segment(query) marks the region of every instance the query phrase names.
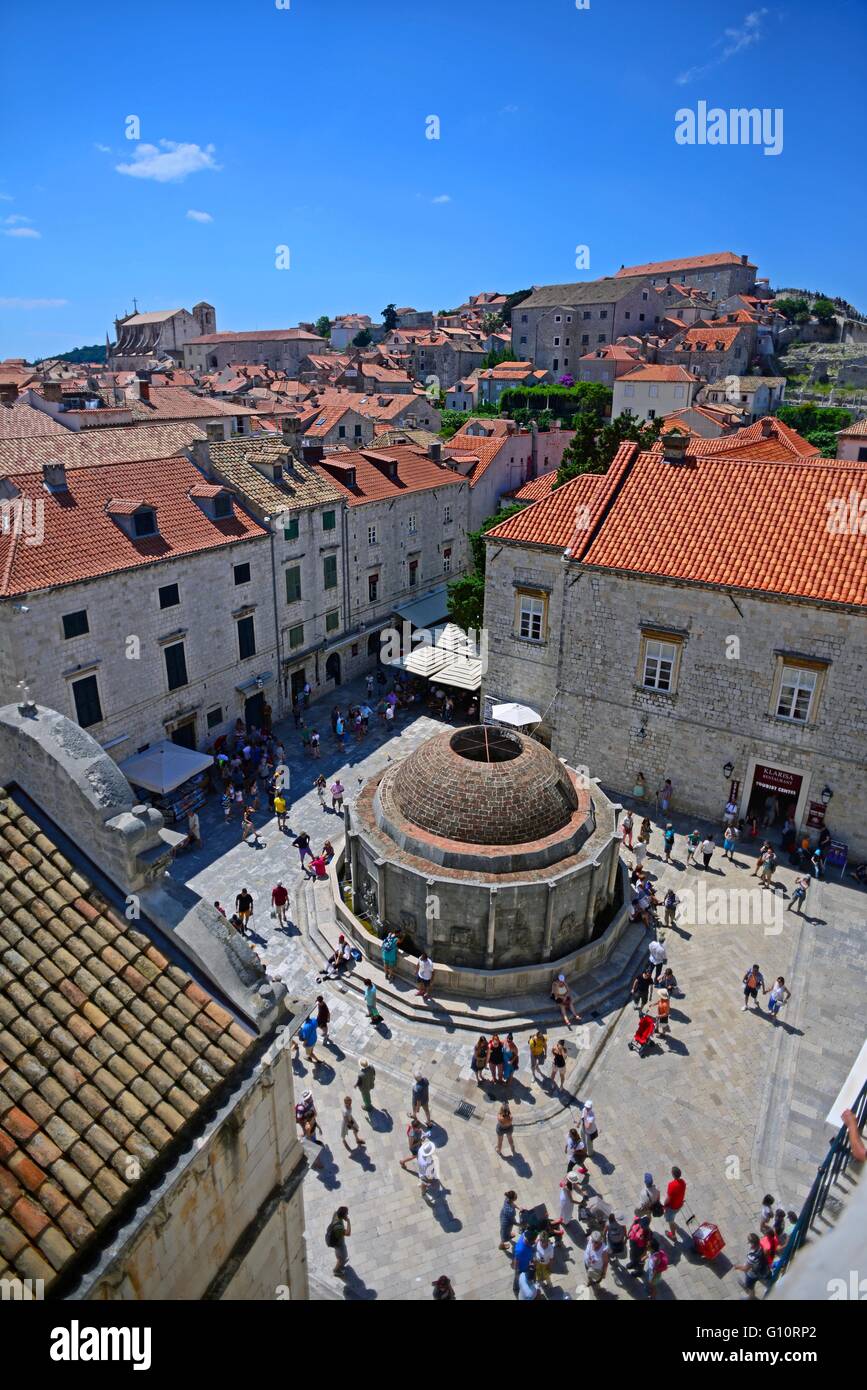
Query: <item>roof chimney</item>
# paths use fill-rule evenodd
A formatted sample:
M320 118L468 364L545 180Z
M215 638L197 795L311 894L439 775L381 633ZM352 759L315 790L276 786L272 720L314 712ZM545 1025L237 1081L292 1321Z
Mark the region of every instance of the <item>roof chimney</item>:
M438 464L441 460L442 449L440 441L428 443L428 452L429 458L434 462Z
M773 432L773 420L769 417L764 417L761 422L761 433L763 438L768 438L772 436Z
M322 463L324 456L324 449L322 445L318 443L312 444L302 444L302 458L305 463Z
M49 402L56 403L61 403L63 399L63 395L62 384L57 381L46 381L42 387L42 394L44 399Z
M65 464L61 462L45 462L42 467L42 477L45 488L51 493L64 492L68 490Z
M676 429L666 433L663 437L663 457L665 462L672 464L678 464L684 461L689 441L689 434L680 430Z
M149 382L142 380L140 380L138 384L139 388L139 398L141 401L149 403L151 399L151 387Z
M0 405L12 405L16 400L19 393L17 384L13 382L0 383Z
M748 256L744 253L740 258L742 266L747 266L749 262L748 261Z

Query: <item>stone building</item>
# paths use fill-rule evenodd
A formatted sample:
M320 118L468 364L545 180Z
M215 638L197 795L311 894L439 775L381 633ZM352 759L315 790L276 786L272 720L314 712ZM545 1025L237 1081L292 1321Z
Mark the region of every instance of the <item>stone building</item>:
M545 431L518 429L513 421L480 416L467 421L446 447L451 466L469 480L467 527L470 532L476 530L497 511L502 497L513 492L528 480L559 469L565 449L573 437L572 431L555 429Z
M40 472L11 473L0 482L0 499L11 522L0 537L0 700L14 699L20 682L26 682L35 698L77 721L120 761L146 744L168 737L189 747L204 746L246 714L252 717L277 690L277 651L269 536L226 487L210 486L188 459L176 457L122 463L101 462L73 468L45 462Z
M648 277L653 285L660 286L674 283L704 291L711 300L720 301L740 293L752 294L755 285L757 266L749 261L747 256L725 252L643 264L621 268L617 273L617 278Z
M646 422L690 406L698 384L694 376L681 367L652 364L640 364L614 382L613 391L612 418L628 410L641 421Z
M290 1009L283 986L270 984L253 951L214 909L168 873L175 836L154 809L136 805L127 780L89 734L54 710L24 705L0 707L0 1039L4 1061L0 1089L0 1279L36 1281L37 1296L70 1300L239 1299L308 1298L302 1183L307 1164L296 1133L289 1039L307 1010Z
M837 433L838 442L837 453L838 458L852 461L867 462L867 418L854 422Z
M198 335L215 333L216 317L214 306L201 301L190 311L183 309L134 314L115 320L116 342L108 351L108 365L112 370L121 371L153 368L168 358L183 365L185 345Z
M415 953L424 947L439 963L492 970L556 959L592 941L615 899L619 846L613 807L586 775L563 765L544 745L510 730L471 726L438 734L372 780L359 793L349 819L349 856L356 911L370 911L384 926L405 932Z
M845 499L860 488L864 467L833 460L684 455L682 434L649 453L624 444L604 477L576 479L488 533L485 620L490 650L484 700L519 700L544 713L542 730L558 755L588 762L607 787L629 794L640 770L652 794L667 776L674 781L674 807L717 820L729 796L763 820L770 797L775 825L790 810L800 828L815 832L825 820L854 860L867 857L867 784L863 674L867 596L867 535L838 516Z
M663 346L656 351L659 363L679 366L710 383L729 376L740 377L746 373L752 361L756 344L756 325L750 324L717 326L712 324L690 327L677 333Z
M643 335L657 330L665 311L663 301L647 276L630 279L607 277L597 280L538 287L515 308L512 317L512 343L517 356L531 360L537 368L550 372L554 379L567 372L578 380L580 359L591 349L613 343L622 335L632 333Z
M193 372L213 372L237 362L265 365L273 370L285 372L291 379L298 376L300 365L309 353L319 353L326 347L326 341L312 332L298 328L237 332L202 332L185 340L183 366Z

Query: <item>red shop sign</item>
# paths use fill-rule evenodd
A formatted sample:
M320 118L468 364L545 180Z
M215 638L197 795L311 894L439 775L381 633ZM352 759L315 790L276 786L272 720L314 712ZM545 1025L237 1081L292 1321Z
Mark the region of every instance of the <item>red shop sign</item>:
M768 792L797 799L801 788L802 776L772 767L757 764L755 768L754 781L754 787L758 787Z

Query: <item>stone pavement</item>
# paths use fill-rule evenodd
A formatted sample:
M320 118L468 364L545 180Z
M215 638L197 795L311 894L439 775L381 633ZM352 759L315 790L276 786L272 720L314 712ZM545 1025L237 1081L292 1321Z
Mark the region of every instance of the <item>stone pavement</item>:
M752 876L755 848L738 849L732 866L717 848L710 872L686 867L684 835L695 822L674 814L677 841L671 866L661 862L659 819L655 817L649 865L663 891L671 884L682 898L706 888L694 916L666 934L667 953L684 994L674 1001L671 1038L641 1058L626 1048L637 1018L629 1002L586 1057L571 1044L580 1101L592 1095L601 1132L590 1185L629 1218L647 1168L664 1189L671 1163L680 1164L688 1184L687 1210L719 1224L728 1246L712 1266L699 1262L682 1240L672 1250L660 1297L691 1299L738 1298L741 1290L731 1265L740 1262L766 1190L786 1207L799 1207L833 1132L823 1118L863 1041L864 969L860 944L867 898L851 880L811 883L804 918L781 909L796 873L780 868L777 912ZM256 895L255 944L270 973L300 997L325 993L331 1007L334 1048L316 1047L327 1063L313 1072L296 1060L297 1086L313 1088L327 1145L319 1165L304 1186L313 1297L410 1299L430 1297L430 1280L448 1272L461 1298L512 1298L508 1258L497 1250L497 1215L505 1187L515 1187L522 1205L557 1202L567 1118L550 1089L529 1081L526 1049L514 1088L517 1160L497 1157L494 1137L495 1087L477 1087L468 1067L468 1035L412 1026L387 1015L384 1027L374 1030L356 997L315 983L315 968L296 925L284 933L270 917L267 904L278 874L291 891L302 885L296 852L271 822L261 826L265 849L240 846L238 821L224 828L218 807L201 815L205 847L182 857L172 871L209 900L231 905L243 885ZM415 715L390 737L377 728L360 747L339 751L322 709L324 753L318 765L304 756L296 735L283 729L292 776L290 825L336 841L341 819L322 811L310 786L320 767L330 782L338 770L349 795L390 757L403 756L442 725ZM432 1081L433 1138L441 1151L443 1191L436 1201L422 1199L416 1177L400 1169L412 1073L419 1067ZM757 959L768 983L782 973L794 994L775 1024L765 1012L742 1013L741 977ZM348 1204L353 1226L350 1279L334 1279L323 1235L333 1209ZM553 1297L574 1297L583 1283L583 1234L574 1226L555 1267ZM345 1153L340 1140L339 1102L350 1093L369 1143L365 1157ZM374 1121L368 1126L353 1086L359 1056L369 1055L377 1070ZM610 1277L602 1297L645 1297L643 1287L624 1274L619 1284ZM361 694L341 687L342 705ZM463 1101L476 1108L456 1114Z

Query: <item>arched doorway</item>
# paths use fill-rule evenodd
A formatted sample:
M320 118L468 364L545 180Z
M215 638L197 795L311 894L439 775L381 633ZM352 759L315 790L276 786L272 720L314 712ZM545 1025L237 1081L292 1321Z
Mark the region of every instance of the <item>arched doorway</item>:
M339 653L333 652L327 657L325 671L326 679L333 680L336 686L341 683L341 665Z

